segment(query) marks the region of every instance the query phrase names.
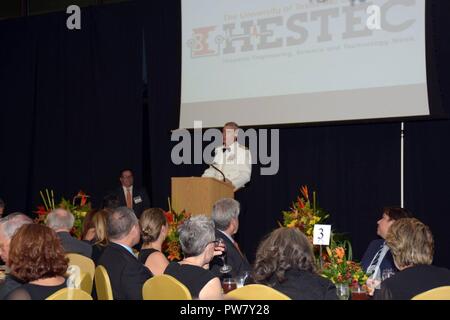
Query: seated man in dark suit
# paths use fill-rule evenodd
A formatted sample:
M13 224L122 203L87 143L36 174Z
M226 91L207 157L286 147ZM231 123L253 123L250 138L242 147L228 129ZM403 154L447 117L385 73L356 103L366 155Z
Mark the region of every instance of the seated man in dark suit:
M132 209L138 218L139 219L142 212L146 209L150 208L150 203L148 195L145 188L140 188L134 185L134 179L132 170L128 169L125 169L120 172L120 178L121 186L115 190L114 194L116 194L118 198L120 206L124 206Z
M143 285L152 275L150 271L141 263L137 259L131 248L140 241L140 231L138 219L131 209L124 207L119 207L112 212L107 218L107 232L110 243L104 250L98 261L98 265L104 266L108 273L111 283L113 294L113 298L117 300L142 300L142 289Z
M373 276L371 278L380 280L384 270L391 269L396 273L398 270L394 263L392 255L388 247L385 242L385 239L390 227L396 220L411 217L411 213L406 209L397 207L384 207L382 218L377 223L377 233L382 239L373 240L369 245L361 261L362 269L368 274Z
M71 236L70 232L73 227L75 219L72 213L62 208L57 209L53 210L47 215L46 225L54 230L57 234L66 253L76 253L91 258L92 253L92 249L91 245L86 242L78 240Z
M238 203L235 199L226 198L218 201L214 204L211 217L215 224L216 232L215 230L216 239L221 238L225 241L226 249L226 263L232 267L231 274L234 277L241 275L246 271L251 271L251 267L247 259L240 249L237 243L232 237L237 233L239 226L239 220L238 220L240 209L239 201ZM210 270L218 276L221 276L219 269L223 264L218 255L210 263Z

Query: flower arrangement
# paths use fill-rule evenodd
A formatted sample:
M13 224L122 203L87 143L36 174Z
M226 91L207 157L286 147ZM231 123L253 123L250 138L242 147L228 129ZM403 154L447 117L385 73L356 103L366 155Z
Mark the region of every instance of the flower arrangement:
M91 209L91 205L88 200L90 196L80 190L73 198L72 202L62 197L59 203L55 206L55 199L53 190L45 189L45 193L42 191L40 191L40 195L44 205L38 205L38 210L33 212L38 215L34 222L44 224L46 220L48 213L53 210L57 208L62 208L69 211L73 214L75 218L74 225L71 231L71 234L79 239L81 238L83 222L86 215Z
M310 199L307 185L300 188L301 195L298 196L296 201L291 205L290 211L283 211L283 226L291 228L297 228L305 234L312 243L313 237L313 233L314 225L318 223L322 223L330 216L317 206L316 199L316 194L317 193L313 192L313 199L311 203Z
M351 256L346 255L345 245L338 245L333 248L327 247L326 250L327 254L324 257L324 263L321 271L323 276L329 279L334 283L342 283L353 287L366 286L366 282L368 277L359 264L351 260Z
M169 228L167 236L164 242L162 247L163 253L167 256L168 260L173 261L180 261L182 254L179 238L178 228L184 221L190 217L190 214L184 210L179 213L176 212L172 209L169 198L169 211L166 211L165 214L168 224Z
M331 232L330 246L328 246L322 251L319 247L314 247L316 255L317 264L322 275L330 280L334 283L343 283L354 286L366 284L367 276L358 263L352 261L352 247L350 241L342 234ZM283 211L283 227L297 228L307 236L311 243L313 243L313 232L315 224L325 222L329 215L323 210L317 206L316 193L313 191L313 198L311 203L307 185L300 188L300 195L292 205L290 211Z

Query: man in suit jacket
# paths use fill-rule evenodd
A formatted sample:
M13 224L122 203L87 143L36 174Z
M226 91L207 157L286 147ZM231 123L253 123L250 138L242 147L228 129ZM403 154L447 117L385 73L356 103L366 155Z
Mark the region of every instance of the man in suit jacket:
M141 263L137 259L131 248L138 243L140 239L140 230L138 220L131 209L124 207L119 207L110 214L107 219L107 232L109 237L110 243L104 250L98 261L98 264L104 266L108 273L111 283L114 300L142 300L142 289L143 285L152 275L150 271Z
M115 190L114 194L116 194L118 198L120 206L124 206L129 208L133 210L138 219L144 210L150 208L150 203L148 195L145 188L140 188L134 185L134 179L132 170L128 169L123 169L120 174L120 178L121 186Z
M212 214L212 220L214 221L216 229L216 240L221 237L224 241L226 246L226 263L232 267L231 274L234 277L241 275L244 271L251 271L251 267L247 259L239 247L237 243L233 238L234 234L238 231L239 225L239 220L238 220L240 209L239 201L238 203L235 199L226 198L218 201L214 204ZM220 268L223 264L219 256L215 256L213 260L210 263L210 270L218 276L221 277Z
M395 272L399 271L395 266L391 252L385 242L386 236L391 225L397 220L410 217L411 213L407 209L396 207L384 207L382 218L377 223L377 233L382 239L373 240L369 245L361 261L362 268L367 274L372 275L376 279L380 279L384 270L391 269Z
M75 219L72 213L62 208L57 208L59 209L52 210L47 216L46 224L56 232L66 253L76 253L91 258L92 254L92 248L90 244L86 242L78 240L71 236L70 232L73 227Z

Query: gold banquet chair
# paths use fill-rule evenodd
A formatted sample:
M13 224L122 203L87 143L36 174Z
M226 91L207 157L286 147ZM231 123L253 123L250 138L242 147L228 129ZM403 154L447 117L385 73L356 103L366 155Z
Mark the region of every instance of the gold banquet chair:
M450 286L441 286L443 287L438 287L424 292L413 297L412 300L450 300Z
M292 300L288 296L270 287L260 284L250 284L236 289L229 292L225 295L225 299L240 300Z
M187 287L179 281L173 277L169 275L158 275L149 279L144 283L142 291L144 300L192 300L191 294Z
M63 288L46 298L46 300L93 300L93 298L87 293L83 290L79 289L75 289Z
M82 273L88 273L93 281L95 274L95 264L92 259L89 258L80 254L73 253L69 253L65 255L69 260L69 265L78 265Z
M109 276L106 269L103 266L99 265L95 270L95 281L97 297L98 300L113 300L113 297L112 288Z

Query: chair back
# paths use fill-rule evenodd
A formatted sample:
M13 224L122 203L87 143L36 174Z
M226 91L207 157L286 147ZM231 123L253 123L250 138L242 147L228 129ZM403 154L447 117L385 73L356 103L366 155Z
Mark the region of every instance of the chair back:
M83 290L79 289L75 289L63 288L46 298L46 300L93 300L91 296Z
M73 253L69 253L65 255L69 260L69 265L77 265L80 269L82 273L88 273L93 281L95 274L95 264L92 259L89 258L80 254Z
M98 300L113 300L113 297L112 288L109 276L106 269L103 266L99 265L95 270L95 281L97 297Z
M192 300L191 294L188 288L183 284L172 276L163 274L164 275L158 275L151 278L146 281L143 286L143 300Z
M81 274L80 289L91 295L93 286L93 280L90 275L91 274L87 273L82 272Z
M260 284L250 284L236 289L229 292L225 295L225 299L226 298L237 300L292 300L288 296L270 287Z
M441 286L443 287L438 287L424 292L413 297L412 300L450 300L450 286Z

